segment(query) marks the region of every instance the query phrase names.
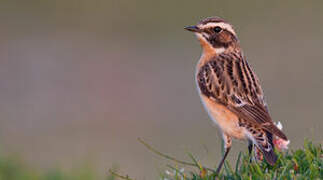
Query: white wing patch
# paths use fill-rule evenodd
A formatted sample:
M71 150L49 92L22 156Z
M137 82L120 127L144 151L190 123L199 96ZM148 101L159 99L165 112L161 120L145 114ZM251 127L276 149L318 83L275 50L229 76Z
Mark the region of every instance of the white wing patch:
M215 48L216 53L219 54L223 53L226 49L223 47L219 48Z

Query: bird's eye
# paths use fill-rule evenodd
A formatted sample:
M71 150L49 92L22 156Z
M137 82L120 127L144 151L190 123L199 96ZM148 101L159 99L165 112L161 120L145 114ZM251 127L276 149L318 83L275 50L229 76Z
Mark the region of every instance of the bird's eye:
M213 31L217 33L221 32L222 30L222 28L218 26L217 26L213 28Z

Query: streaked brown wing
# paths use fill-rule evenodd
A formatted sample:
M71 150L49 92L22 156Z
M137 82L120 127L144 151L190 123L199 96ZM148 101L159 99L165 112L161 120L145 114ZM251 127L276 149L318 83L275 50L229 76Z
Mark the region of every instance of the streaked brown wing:
M212 99L217 102L225 105L239 117L254 124L263 128L269 132L283 139L287 140L287 137L274 125L272 120L266 107L266 104L263 98L263 93L259 84L259 82L256 76L247 63L239 54L229 54L220 56L202 66L197 75L198 84L202 94Z
M258 124L263 128L269 132L285 140L288 140L285 134L274 125L272 120L268 112L259 104L257 105L258 104L253 105L247 104L240 107L229 105L229 109L237 114L239 117L251 122L254 122Z

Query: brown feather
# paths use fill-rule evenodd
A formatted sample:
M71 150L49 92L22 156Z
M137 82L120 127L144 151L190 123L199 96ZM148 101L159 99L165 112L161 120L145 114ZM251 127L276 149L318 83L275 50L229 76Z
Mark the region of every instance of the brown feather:
M263 94L258 79L247 63L246 63L241 54L236 55L237 51L233 53L229 53L224 55L211 58L212 60L204 64L197 75L198 83L202 93L206 96L211 98L218 103L225 105L234 113L239 117L262 128L271 133L287 141L286 135L274 125L267 109Z

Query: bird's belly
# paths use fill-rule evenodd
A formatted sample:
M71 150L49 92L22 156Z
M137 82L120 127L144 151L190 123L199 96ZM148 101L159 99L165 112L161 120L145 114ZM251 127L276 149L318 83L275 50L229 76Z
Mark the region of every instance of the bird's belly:
M239 126L239 121L237 115L236 115L224 106L213 101L206 97L202 95L202 100L205 107L208 112L209 115L213 121L214 122L219 126L222 131L228 135L238 139L245 139L246 137L245 129L244 128Z

